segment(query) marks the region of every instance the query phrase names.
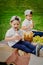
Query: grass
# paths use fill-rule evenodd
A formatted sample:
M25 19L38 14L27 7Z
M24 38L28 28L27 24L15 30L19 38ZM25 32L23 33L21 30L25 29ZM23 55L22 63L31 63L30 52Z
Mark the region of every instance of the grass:
M33 15L34 25L34 29L36 29L40 31L43 31L43 17L38 15L34 16Z
M3 40L5 36L6 31L11 27L9 23L10 23L10 18L15 15L16 15L20 16L22 20L21 23L22 25L22 21L23 21L25 17L24 16L24 11L27 9L32 9L33 11L33 17L34 25L34 29L36 29L42 31L43 31L43 0L29 0L31 1L27 0L0 0L0 40Z

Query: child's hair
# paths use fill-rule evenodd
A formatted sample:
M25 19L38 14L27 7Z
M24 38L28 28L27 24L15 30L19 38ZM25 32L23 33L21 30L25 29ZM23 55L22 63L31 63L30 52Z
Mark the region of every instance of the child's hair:
M24 13L26 16L33 13L32 10L26 10Z
M32 10L30 13L31 14L33 14Z
M20 22L21 20L19 16L12 16L10 22L14 22L12 21L16 20Z

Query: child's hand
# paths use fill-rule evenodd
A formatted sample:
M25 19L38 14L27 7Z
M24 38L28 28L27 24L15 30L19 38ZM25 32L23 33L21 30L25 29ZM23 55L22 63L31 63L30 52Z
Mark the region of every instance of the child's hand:
M21 40L22 38L20 35L16 35L12 37L12 40Z
M28 27L27 25L27 29L30 31L32 28L30 24Z
M17 40L21 40L23 38L19 35L17 36L15 36L16 41Z

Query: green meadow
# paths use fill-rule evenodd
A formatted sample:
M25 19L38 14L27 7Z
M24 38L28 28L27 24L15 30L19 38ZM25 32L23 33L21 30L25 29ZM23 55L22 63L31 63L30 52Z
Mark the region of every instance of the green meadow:
M23 21L25 19L24 12L26 9L31 9L33 12L33 17L34 25L34 29L36 29L40 31L43 31L43 0L0 0L0 40L3 40L5 36L6 31L11 27L10 24L10 18L15 15L17 15L21 17L21 25Z

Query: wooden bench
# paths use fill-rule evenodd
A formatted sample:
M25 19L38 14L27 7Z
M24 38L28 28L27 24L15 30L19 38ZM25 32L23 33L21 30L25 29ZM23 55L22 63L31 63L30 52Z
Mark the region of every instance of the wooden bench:
M29 65L43 65L43 57L38 57L32 54L31 55L31 59L30 57Z
M7 64L14 63L16 65L28 65L29 63L30 58L30 54L28 52L28 54L22 51L21 50L17 51L16 49L12 49L12 48L5 44L6 45L1 45L0 48L0 62L7 62ZM24 53L24 55L22 54Z

